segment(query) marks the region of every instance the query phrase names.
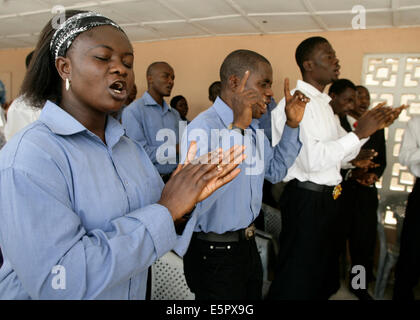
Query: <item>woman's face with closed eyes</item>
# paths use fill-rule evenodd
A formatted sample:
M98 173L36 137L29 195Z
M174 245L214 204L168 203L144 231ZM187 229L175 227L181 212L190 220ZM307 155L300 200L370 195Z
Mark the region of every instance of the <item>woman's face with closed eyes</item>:
M73 43L67 53L67 57L58 59L67 59L67 65L61 67L65 74L64 76L69 78L71 86L69 91L63 91L63 96L67 95L67 99L85 108L88 108L107 113L117 111L122 107L133 87L134 83L133 61L134 59L132 46L125 34L116 28L111 26L99 26L79 35Z

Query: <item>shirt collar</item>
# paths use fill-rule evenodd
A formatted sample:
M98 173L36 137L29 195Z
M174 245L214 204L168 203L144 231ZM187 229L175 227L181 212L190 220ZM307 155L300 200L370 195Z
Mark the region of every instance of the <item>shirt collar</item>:
M51 101L47 101L42 110L40 115L39 120L45 124L53 133L64 136L71 135L85 131L91 135L96 136L85 127L71 115ZM125 131L119 122L111 116L108 116L105 132L105 136L108 146L112 147L125 133Z
M223 123L226 128L231 124L232 124L234 119L233 114L233 110L219 97L217 97L212 107L214 108L216 112L219 116ZM259 120L257 119L252 119L252 121L250 125L253 129L258 129L259 127Z
M150 106L156 106L161 107L147 91L143 94L142 98L144 101L145 105ZM165 113L168 111L172 111L172 108L167 104L165 100L163 100L163 113Z
M70 135L81 132L87 130L84 126L68 113L51 101L47 101L42 110L39 119L42 122L54 133L60 135Z
M316 97L322 99L324 102L325 103L329 104L330 100L331 102L331 97L327 94L320 91L316 88L310 84L304 81L300 80L298 80L296 89L300 90L314 97Z
M223 123L225 127L228 127L233 121L233 110L219 97L217 97L212 107L214 108L216 112L219 116Z

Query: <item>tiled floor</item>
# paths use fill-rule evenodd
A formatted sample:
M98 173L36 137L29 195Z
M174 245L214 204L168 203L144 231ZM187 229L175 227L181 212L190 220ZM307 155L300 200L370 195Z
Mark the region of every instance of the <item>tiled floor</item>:
M358 300L358 299L354 294L349 291L348 286L348 282L347 284L344 280L341 282L341 286L337 293L330 297L330 300ZM372 297L373 295L373 291L371 287L369 287L368 290L371 295Z
M347 283L343 280L341 284L341 286L337 293L330 297L330 300L358 300L358 299L354 294L349 291L348 286L348 281ZM392 300L393 290L393 284L394 283L390 282L387 287L385 291L384 298L383 300ZM414 292L415 296L415 300L420 300L420 282L415 289ZM373 283L369 286L368 291L373 298L374 296L374 287L375 283Z

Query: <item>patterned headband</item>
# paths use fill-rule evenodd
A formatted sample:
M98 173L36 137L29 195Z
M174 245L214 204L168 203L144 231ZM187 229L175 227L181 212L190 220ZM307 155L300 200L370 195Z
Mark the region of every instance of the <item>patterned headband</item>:
M87 31L95 27L106 25L110 25L114 27L123 32L125 32L116 23L100 14L93 12L84 12L75 15L71 17L64 22L59 27L55 32L51 40L50 45L50 51L53 56L55 60L60 56L64 56L77 36L82 33Z

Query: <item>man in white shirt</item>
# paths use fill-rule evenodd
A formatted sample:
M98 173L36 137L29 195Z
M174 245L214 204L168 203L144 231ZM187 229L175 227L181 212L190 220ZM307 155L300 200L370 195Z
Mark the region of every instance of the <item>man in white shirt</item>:
M38 119L42 109L31 107L25 100L23 96L20 96L14 100L10 106L7 113L7 119L6 123L4 127L4 134L7 141L8 141L18 132L29 124L33 122ZM31 61L34 50L27 55L25 62L26 64L26 68L28 68Z
M307 105L300 127L300 138L303 144L301 151L294 164L289 170L284 181L289 181L282 195L280 207L282 214L282 232L280 236L280 249L275 279L272 283L269 294L269 299L303 300L316 299L328 299L339 287L339 270L338 266L339 244L339 219L338 202L334 200L339 196L340 187L336 187L342 180L340 173L341 165L357 157L362 144L361 139L366 138L383 125L386 117L385 112L378 108L370 111L359 120L355 131L347 133L340 125L339 119L335 116L329 103L331 99L324 91L325 87L338 78L340 66L333 49L328 41L321 37L312 37L303 41L297 48L295 57L304 81L298 80L297 88L311 100ZM272 114L272 133L273 145L277 144L281 136L285 121L284 106L284 97Z
M418 284L420 276L420 116L412 118L408 123L403 139L400 151L399 159L401 164L408 167L411 173L417 178L413 189L408 198L407 206L401 234L400 245L400 253L396 267L394 293L393 300L414 300L413 289Z
M29 124L33 122L38 119L41 111L41 109L32 108L25 100L23 96L20 96L13 101L8 110L7 116L7 120L4 128L4 132L6 140L8 141L18 132Z

